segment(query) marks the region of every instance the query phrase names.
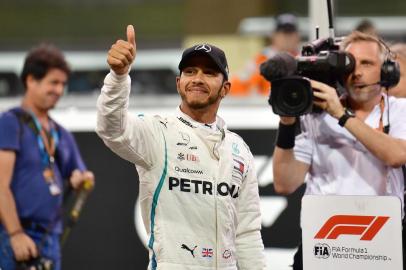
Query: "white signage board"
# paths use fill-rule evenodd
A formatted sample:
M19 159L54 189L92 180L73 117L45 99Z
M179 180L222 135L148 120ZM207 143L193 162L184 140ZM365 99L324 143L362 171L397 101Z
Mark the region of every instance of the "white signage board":
M373 270L402 270L402 236L401 213L401 202L397 197L387 196L327 196L305 195L302 200L302 214L301 219L303 243L303 270L316 270L320 269L327 270L360 270L364 269Z

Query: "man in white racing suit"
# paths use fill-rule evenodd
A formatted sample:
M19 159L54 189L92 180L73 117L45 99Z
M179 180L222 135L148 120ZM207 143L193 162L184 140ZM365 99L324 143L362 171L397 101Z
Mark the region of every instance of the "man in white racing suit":
M180 74L176 79L177 89L182 99L181 104L173 116L133 116L128 114L130 87L129 67L135 58L136 50L134 29L130 24L127 28L127 41L119 40L112 47L108 54L108 60L111 70L105 80L97 105L98 110L96 131L108 147L120 156L136 165L140 181L140 201L143 220L149 237L148 243L150 258L149 269L180 270L184 269L203 270L215 269L234 270L246 270L265 269L264 249L260 232L261 222L258 188L252 155L248 147L239 136L227 130L223 120L216 114L221 101L229 91L227 60L223 51L213 45L202 44L186 49L179 64Z

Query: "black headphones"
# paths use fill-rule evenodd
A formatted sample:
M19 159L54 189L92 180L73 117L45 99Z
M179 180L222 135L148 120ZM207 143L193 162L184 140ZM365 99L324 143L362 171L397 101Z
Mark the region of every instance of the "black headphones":
M385 59L381 67L380 81L380 85L388 90L388 89L393 87L397 85L400 79L400 70L398 62L395 61L395 56L388 46L383 40L379 39L378 38L379 41L385 49L386 50L386 54Z

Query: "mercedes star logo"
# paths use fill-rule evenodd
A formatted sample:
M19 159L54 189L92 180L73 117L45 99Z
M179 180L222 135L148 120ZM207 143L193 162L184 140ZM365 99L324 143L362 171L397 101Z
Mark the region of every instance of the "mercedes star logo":
M203 50L207 53L211 51L212 50L210 46L206 44L200 44L202 45L197 45L195 48L195 50Z

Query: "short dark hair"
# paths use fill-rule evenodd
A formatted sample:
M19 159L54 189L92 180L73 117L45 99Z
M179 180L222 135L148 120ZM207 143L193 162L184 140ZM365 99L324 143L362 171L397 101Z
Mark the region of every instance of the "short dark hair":
M360 21L354 30L356 31L369 33L372 30L376 29L376 28L373 22L368 19L364 19Z
M23 84L25 88L27 87L26 82L28 75L32 75L35 79L40 80L45 77L50 69L60 69L68 75L70 74L70 69L68 63L67 63L63 54L55 45L49 44L44 43L32 49L26 57L25 60L21 75L21 79Z

